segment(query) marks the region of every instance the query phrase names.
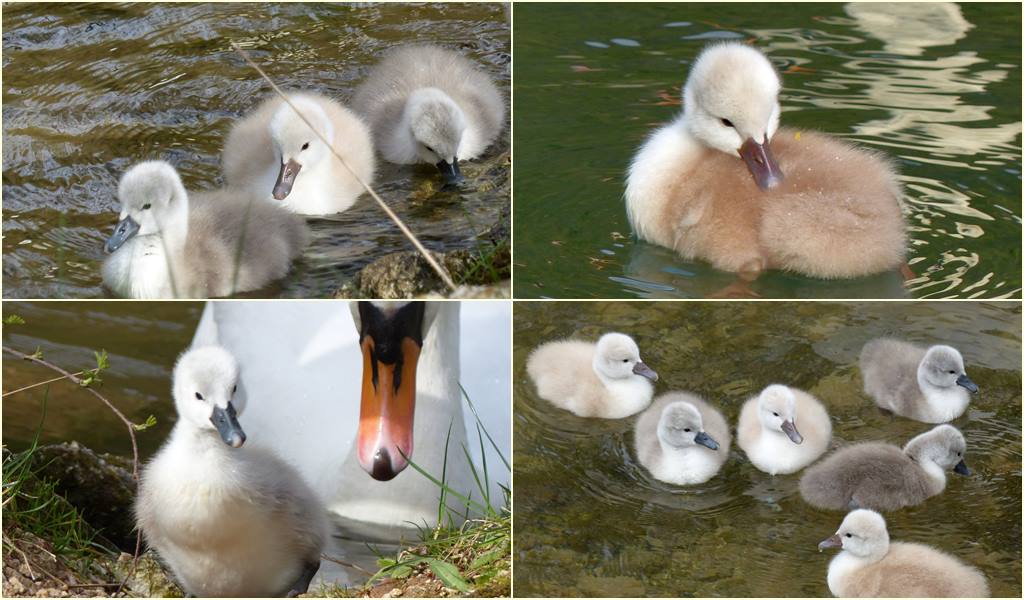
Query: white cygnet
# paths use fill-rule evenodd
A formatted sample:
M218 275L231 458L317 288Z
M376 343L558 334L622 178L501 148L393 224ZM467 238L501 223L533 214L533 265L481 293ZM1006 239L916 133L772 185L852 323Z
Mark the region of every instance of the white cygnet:
M731 439L727 422L720 412L696 395L683 392L669 392L658 397L638 418L635 428L635 445L639 461L656 479L678 485L692 485L706 482L717 473L728 458Z
M824 406L808 393L782 385L775 384L767 387L757 396L749 399L742 408L737 428L737 442L755 467L772 475L793 473L812 463L827 450L831 439L831 422Z

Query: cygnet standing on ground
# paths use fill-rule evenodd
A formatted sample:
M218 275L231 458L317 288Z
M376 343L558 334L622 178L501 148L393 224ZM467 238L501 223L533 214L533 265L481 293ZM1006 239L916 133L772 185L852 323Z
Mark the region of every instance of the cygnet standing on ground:
M647 407L653 395L653 381L657 381L658 375L641 360L638 346L629 336L619 333L609 333L602 336L597 344L573 340L562 340L545 343L535 349L527 360L527 372L537 387L539 396L558 407L572 412L581 417L622 418L632 415Z
M155 549L185 591L192 596L262 597L303 594L319 567L321 553L330 531L325 509L295 469L269 451L245 445L246 437L238 420L245 408L244 393L238 391L239 371L233 356L221 347L212 346L189 350L180 357L174 369L173 396L179 417L168 440L142 472L136 504L137 523L150 547Z
M955 348L944 345L936 345L926 349L906 342L888 338L879 338L866 343L861 352L860 363L865 393L872 397L878 406L899 415L927 423L939 423L951 421L963 414L970 400L970 394L976 393L979 388L966 374L962 356Z

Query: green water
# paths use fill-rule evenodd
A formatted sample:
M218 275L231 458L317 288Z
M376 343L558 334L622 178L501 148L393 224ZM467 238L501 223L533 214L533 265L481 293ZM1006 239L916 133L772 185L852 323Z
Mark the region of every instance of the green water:
M911 241L908 259L917 276L906 284L895 273L848 281L827 282L778 273L767 274L752 289L765 298L831 297L836 298L1018 298L1021 291L1021 11L1017 4L918 5L887 17L898 5L882 3L860 11L876 13L870 18L843 4L549 4L524 3L515 5L515 101L516 123L515 296L526 298L705 297L729 284L734 278L699 262L685 262L667 249L633 241L622 199L625 171L636 149L653 129L678 115L680 90L692 59L712 39L748 40L765 51L783 75L782 124L821 130L887 154L896 161L905 190L903 200ZM885 18L896 19L897 26L877 24Z
M831 554L818 553L816 544L836 531L844 513L813 510L798 495L799 474L772 477L754 468L735 444L723 469L706 484L680 488L654 480L634 459L632 420L582 419L538 399L524 369L528 353L541 342L573 335L592 340L610 329L629 333L637 340L644 360L658 372L657 394L676 389L695 391L717 405L734 427L742 402L771 383L784 383L810 391L826 405L833 421L833 447L861 440L883 440L899 444L932 426L882 413L862 391L857 359L863 343L887 334L923 344L942 342L956 346L964 355L967 373L981 387L964 415L951 423L965 433L971 477L950 474L946 491L921 505L886 514L891 538L935 545L985 572L994 596L1021 597L1021 309L1019 303L814 303L518 302L514 314L514 589L516 596L828 596L826 573Z
M162 157L177 166L189 190L220 186L220 150L231 125L271 90L230 48L229 40L238 41L281 87L311 89L345 101L386 49L403 43L428 42L455 49L475 61L506 92L510 86L510 46L507 8L500 4L330 4L269 3L9 4L3 6L3 281L5 298L104 297L100 273L104 242L117 221L117 180L133 162ZM462 167L468 182L457 191L441 191L435 168L392 165L380 161L375 189L431 250L479 247L476 236L497 223L510 200L508 128L483 157ZM364 195L352 209L338 215L309 219L314 239L286 279L250 295L256 297L328 297L363 266L387 253L411 249L408 241L371 198Z

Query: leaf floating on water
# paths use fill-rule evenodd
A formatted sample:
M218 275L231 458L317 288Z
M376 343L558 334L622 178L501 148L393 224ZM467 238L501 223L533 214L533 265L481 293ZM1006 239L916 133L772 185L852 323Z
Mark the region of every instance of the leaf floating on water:
M3 324L8 325L22 325L26 323L24 319L19 316L15 314L11 314L3 319Z
M595 72L604 71L607 69L595 68L591 68L585 65L571 65L570 67L573 72Z
M816 73L818 70L811 68L803 67L794 64L789 66L783 73L785 74L794 73Z

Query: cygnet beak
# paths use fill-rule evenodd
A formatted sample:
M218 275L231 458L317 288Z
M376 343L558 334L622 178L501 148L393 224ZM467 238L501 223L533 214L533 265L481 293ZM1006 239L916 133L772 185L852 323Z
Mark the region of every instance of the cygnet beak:
M654 382L658 381L658 376L656 372L647 365L641 361L637 361L632 370L634 374L642 376Z
M803 440L802 436L797 430L793 421L784 421L781 425L781 429L788 436L790 440L797 444L801 444Z
M277 200L283 200L288 196L294 184L296 178L303 165L292 159L282 165L273 190L273 197Z
M960 460L955 466L953 470L957 473L965 476L969 476L971 474L964 460Z
M228 402L226 408L214 407L210 420L214 425L222 439L225 443L233 448L242 447L247 437L238 422L235 409L232 403Z
M457 158L453 158L452 162L449 162L442 160L435 165L441 173L447 186L455 185L465 180L459 168Z
M766 135L763 143L759 143L750 138L741 146L739 153L758 186L763 190L770 190L783 181L783 175L769 148Z
M712 438L703 431L700 431L696 436L694 440L695 443L706 447L712 450L716 450L719 448L719 444Z
M119 221L114 231L108 239L104 247L107 254L112 253L124 244L128 240L138 233L140 225L129 216L127 216Z
M818 544L819 553L820 552L827 548L842 548L842 539L838 533L824 540Z
M966 374L962 374L956 379L956 384L965 388L971 393L977 393L979 390L978 386L971 380L970 380Z

